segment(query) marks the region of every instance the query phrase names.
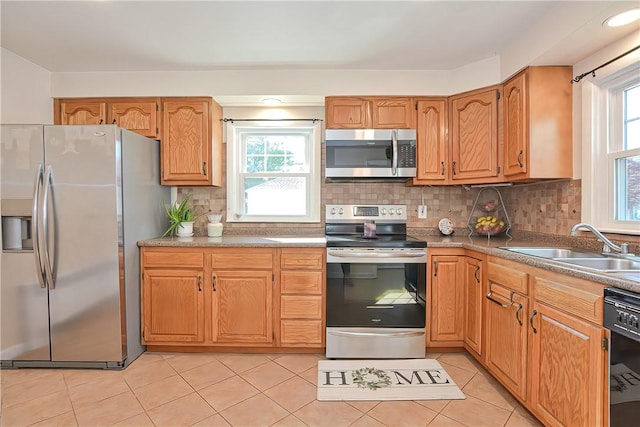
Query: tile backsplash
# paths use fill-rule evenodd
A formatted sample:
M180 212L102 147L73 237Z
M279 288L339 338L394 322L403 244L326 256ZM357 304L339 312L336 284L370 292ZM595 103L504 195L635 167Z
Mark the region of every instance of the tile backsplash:
M425 186L415 187L407 186L403 183L322 183L322 208L327 204L406 204L408 211L408 228L436 229L439 220L446 217L452 221L458 230L467 232L466 225L479 189L460 186ZM581 180L567 180L553 182L518 185L511 187L499 187L513 231L520 231L567 235L574 224L580 222L581 211L580 188ZM179 198L186 194L190 194L197 214L205 212L210 209L212 213L226 213L226 187L217 188L206 187L179 188ZM225 232L229 233L251 231L271 231L278 228L289 232L316 232L322 235L324 224L324 211L321 224L299 223L295 224L283 223L260 224L256 223L225 223ZM196 222L195 231L197 235L206 235L206 217L202 217ZM419 219L417 213L419 204L427 204L427 219Z

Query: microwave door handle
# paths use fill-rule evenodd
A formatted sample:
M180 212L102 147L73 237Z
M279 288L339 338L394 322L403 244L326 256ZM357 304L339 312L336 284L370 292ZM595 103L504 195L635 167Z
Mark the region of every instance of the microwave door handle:
M396 130L392 130L391 134L392 138L392 175L395 176L397 175L398 157L398 147L397 132Z

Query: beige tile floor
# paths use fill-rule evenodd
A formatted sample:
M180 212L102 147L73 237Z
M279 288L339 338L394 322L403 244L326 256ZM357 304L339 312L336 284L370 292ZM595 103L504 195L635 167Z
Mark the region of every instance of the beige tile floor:
M323 355L279 354L237 354L223 353L209 354L145 353L123 371L55 369L1 370L1 426L319 426L501 426L516 427L539 426L538 422L524 409L468 355L461 353L427 354L428 358L436 358L464 392L466 400L412 401L320 402L316 400L317 362Z

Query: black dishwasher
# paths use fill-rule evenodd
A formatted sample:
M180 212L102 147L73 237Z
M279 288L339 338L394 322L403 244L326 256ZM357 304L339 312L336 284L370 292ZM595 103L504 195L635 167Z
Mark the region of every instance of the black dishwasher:
M605 292L604 307L604 326L611 331L609 358L609 377L610 397L609 401L610 415L610 427L640 426L640 294L616 288L606 288Z

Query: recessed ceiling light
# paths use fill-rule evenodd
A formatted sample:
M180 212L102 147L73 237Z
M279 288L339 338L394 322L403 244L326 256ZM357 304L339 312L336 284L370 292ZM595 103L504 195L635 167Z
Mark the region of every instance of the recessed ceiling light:
M264 105L273 106L281 104L282 101L280 99L276 98L265 98L261 101Z
M625 25L637 21L640 17L640 8L635 8L620 13L613 16L604 21L603 26L613 27L617 27Z

